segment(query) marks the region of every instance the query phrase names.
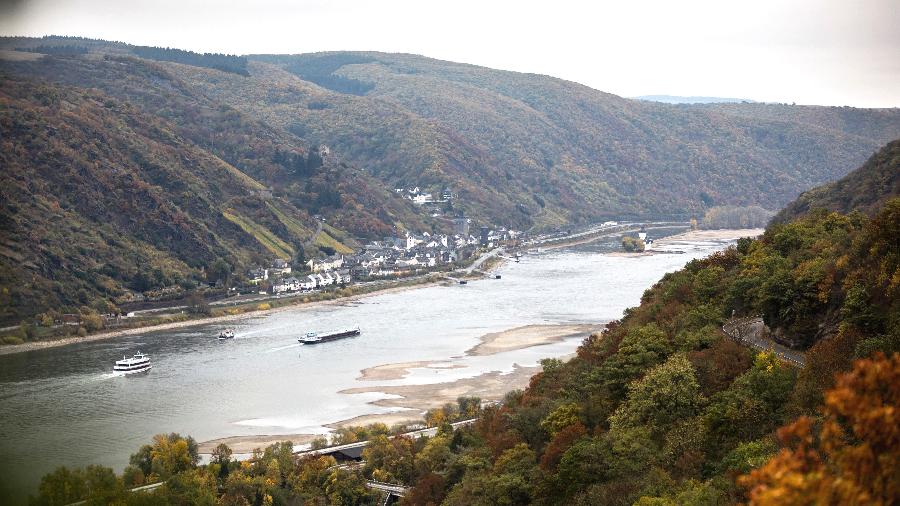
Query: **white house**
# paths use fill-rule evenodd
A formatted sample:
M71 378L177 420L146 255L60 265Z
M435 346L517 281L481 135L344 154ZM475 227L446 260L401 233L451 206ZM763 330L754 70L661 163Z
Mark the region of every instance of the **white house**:
M425 194L419 194L412 196L412 200L414 204L421 205L428 203L433 203L434 201L432 194L429 193Z
M423 242L423 239L416 236L407 232L406 235L406 244L405 249L408 250Z
M296 278L292 277L283 280L273 286L273 292L277 294L286 292L299 291L301 287L300 281Z
M320 272L335 270L343 266L344 262L344 256L335 254L321 261L311 260L307 262L310 270L315 273Z

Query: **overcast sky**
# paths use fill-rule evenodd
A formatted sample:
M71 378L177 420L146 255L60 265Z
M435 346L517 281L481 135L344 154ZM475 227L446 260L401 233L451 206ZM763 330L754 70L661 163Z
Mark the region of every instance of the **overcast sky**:
M747 1L633 0L620 2L420 0L297 0L0 0L0 33L7 35L77 35L147 45L175 47L203 52L252 53L297 53L330 50L372 50L410 53L504 69L553 75L623 96L658 94L734 97L768 101L871 107L900 107L900 0L761 0Z

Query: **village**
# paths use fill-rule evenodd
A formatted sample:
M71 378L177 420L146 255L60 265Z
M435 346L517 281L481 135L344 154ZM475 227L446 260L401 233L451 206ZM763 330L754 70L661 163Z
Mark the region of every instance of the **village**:
M402 278L432 272L452 270L464 265L475 256L479 249L490 249L503 244L510 244L521 237L521 232L504 228L494 229L481 226L477 237L470 233L471 220L464 217L454 219L455 231L454 235L405 232L400 236L384 238L367 244L354 254L343 255L338 253L319 259L311 259L299 265L292 265L287 259L274 259L268 267L257 266L247 271L248 284L257 287L258 294L269 293L277 295L318 290L333 286L345 287L353 283Z

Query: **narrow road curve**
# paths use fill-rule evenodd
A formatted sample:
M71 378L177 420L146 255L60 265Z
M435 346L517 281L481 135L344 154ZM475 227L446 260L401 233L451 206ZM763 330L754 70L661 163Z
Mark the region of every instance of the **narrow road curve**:
M730 319L723 325L722 329L725 334L742 344L764 351L772 351L780 358L795 367L804 368L806 362L804 353L799 351L788 348L776 342L768 337L762 317L752 316L753 317L736 318Z

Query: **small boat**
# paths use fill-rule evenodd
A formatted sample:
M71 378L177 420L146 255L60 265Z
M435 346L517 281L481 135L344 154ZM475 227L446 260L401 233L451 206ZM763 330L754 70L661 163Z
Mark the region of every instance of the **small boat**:
M494 277L494 279L500 279L503 277L499 274L496 274Z
M467 285L467 280L459 280L459 284L462 285Z
M131 358L123 357L123 359L115 362L114 371L126 374L141 372L151 369L150 357L139 352Z
M298 339L298 342L305 345L310 344L314 344L360 335L361 332L358 326L354 328L327 332L309 332L304 336Z
M219 334L217 338L218 340L234 339L235 335L233 329L227 328L229 329L223 329Z

